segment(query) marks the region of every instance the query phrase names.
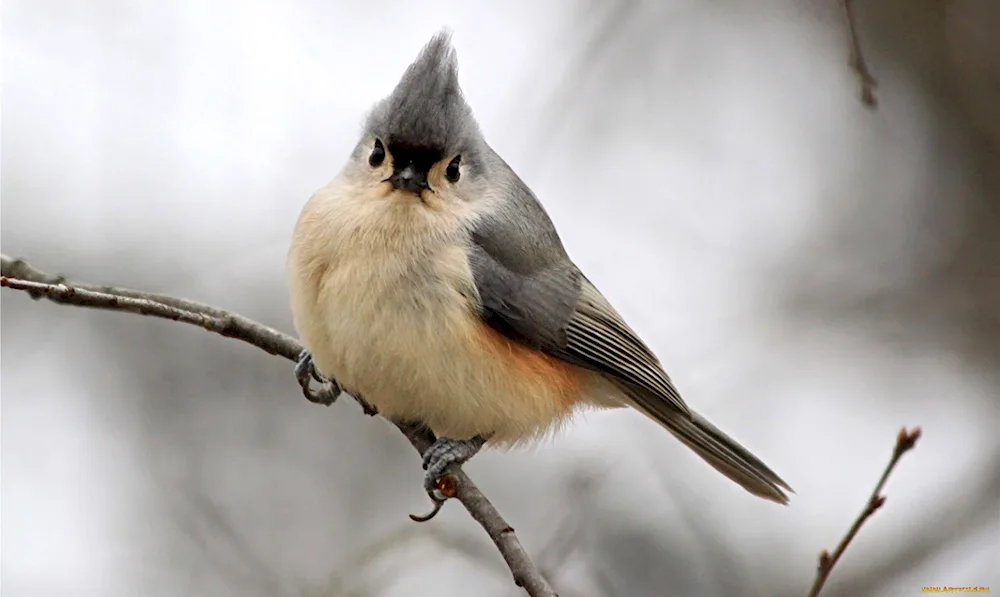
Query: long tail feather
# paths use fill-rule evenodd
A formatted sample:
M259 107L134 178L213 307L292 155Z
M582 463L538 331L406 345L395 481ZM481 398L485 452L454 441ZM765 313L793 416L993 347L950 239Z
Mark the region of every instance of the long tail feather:
M754 495L781 504L786 504L790 501L784 490L794 493L791 487L758 458L737 442L699 415L692 412L690 416L672 410L665 412L652 412L635 404L637 409L659 423L713 467Z

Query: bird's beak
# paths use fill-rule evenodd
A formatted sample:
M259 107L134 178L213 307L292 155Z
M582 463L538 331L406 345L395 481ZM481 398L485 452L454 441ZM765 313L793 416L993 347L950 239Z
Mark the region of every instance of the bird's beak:
M420 196L422 191L429 188L425 173L420 172L411 165L407 165L402 169L397 171L389 178L389 182L398 190L410 192Z

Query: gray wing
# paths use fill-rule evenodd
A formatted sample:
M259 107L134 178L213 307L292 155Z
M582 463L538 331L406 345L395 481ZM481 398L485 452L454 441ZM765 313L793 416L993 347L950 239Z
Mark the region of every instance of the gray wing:
M578 366L606 374L642 407L652 412L674 411L688 415L689 411L655 356L600 293L569 259L549 218L530 191L518 180L518 202L506 204L501 212L489 215L480 220L471 232L470 263L481 302L481 316L486 323L509 338Z

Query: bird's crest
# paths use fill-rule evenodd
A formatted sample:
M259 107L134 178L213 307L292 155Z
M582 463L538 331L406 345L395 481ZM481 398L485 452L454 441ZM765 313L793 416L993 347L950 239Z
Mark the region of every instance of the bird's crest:
M464 98L458 80L458 62L449 31L443 29L425 45L416 59L406 70L390 95L376 104L368 118L366 127L369 132L384 139L387 144L405 147L435 149L443 154L458 150L469 133L477 128L471 110Z

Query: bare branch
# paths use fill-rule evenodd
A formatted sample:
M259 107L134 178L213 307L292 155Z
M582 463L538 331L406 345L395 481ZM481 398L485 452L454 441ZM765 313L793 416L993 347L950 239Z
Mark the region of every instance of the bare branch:
M134 313L181 322L248 343L274 355L296 362L304 348L292 337L242 316L216 307L165 295L92 284L70 283L60 276L53 276L31 266L27 262L0 254L0 286L26 292L36 299L45 298L61 304ZM531 597L558 597L529 557L512 528L460 467L452 465L441 479L442 491L446 497L456 497L487 533L508 565L517 585L524 588ZM392 421L422 456L435 440L433 434L416 426Z
M885 502L886 498L880 494L889 476L903 455L914 447L921 434L921 429L918 427L909 432L905 427L901 429L898 435L892 456L881 477L874 489L865 507L856 519L832 555L825 549L820 554L817 575L809 593L809 597L817 597L831 573L833 568L862 526Z
M859 77L861 90L861 100L867 107L874 109L878 103L873 92L877 85L877 81L870 71L861 50L860 38L857 29L857 22L853 7L854 0L842 0L847 22L850 47L850 64Z
M248 318L205 304L160 294L102 285L79 283L67 284L64 277L52 275L35 268L25 261L0 254L0 275L9 278L11 288L28 292L35 299L46 298L56 303L110 310L126 311L193 324L224 336L238 339L258 347L273 355L279 355L291 360L297 360L302 347L293 338Z

